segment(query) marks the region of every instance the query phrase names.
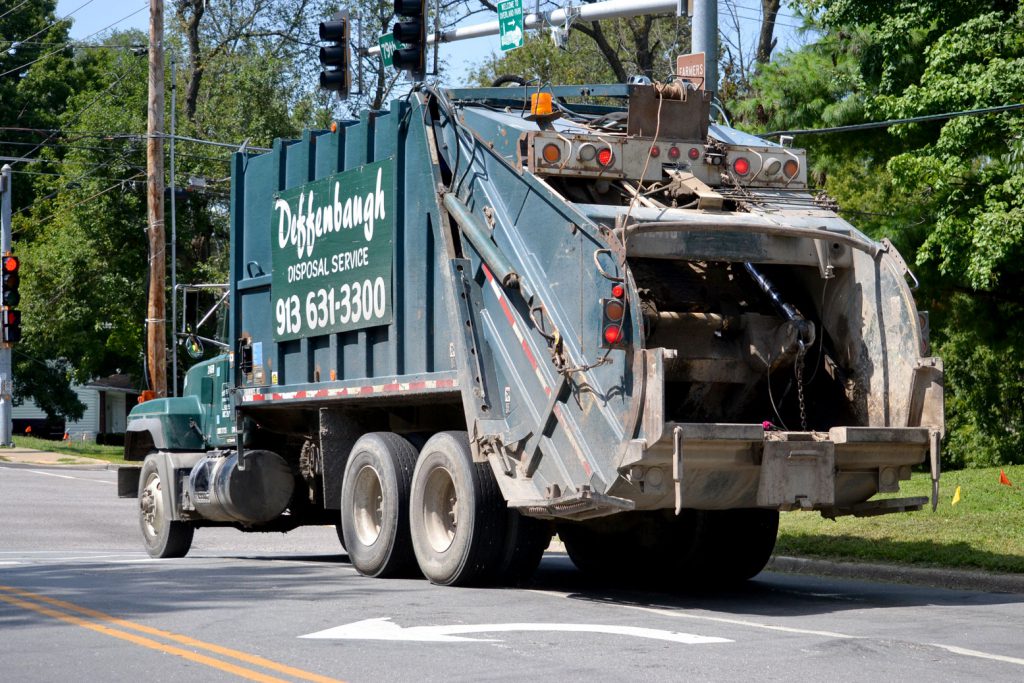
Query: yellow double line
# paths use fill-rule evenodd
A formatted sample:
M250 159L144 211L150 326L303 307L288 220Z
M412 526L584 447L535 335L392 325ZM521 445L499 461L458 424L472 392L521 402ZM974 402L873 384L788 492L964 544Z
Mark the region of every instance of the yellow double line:
M256 666L300 680L318 683L342 683L338 680L272 661L262 657L118 618L64 601L12 587L0 585L0 600L18 607L147 648L176 656L254 681L269 683L289 683L286 679L278 678L253 669L206 655L194 650L203 650L247 664ZM154 640L137 633L155 636L193 649L186 649Z

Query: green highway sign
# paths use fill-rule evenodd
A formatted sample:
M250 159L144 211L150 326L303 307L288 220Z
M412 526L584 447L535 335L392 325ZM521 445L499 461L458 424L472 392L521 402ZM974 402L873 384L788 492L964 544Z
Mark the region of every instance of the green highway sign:
M522 0L504 0L497 3L499 27L500 45L503 52L522 47L524 38L524 24L522 4Z
M383 61L383 65L387 67L393 66L393 54L395 50L406 48L404 44L397 42L394 38L393 34L389 33L379 37L378 42L380 49L380 53Z
M272 268L271 291L273 339L281 341L390 324L393 320L392 301L393 243L395 175L393 158L388 158L274 194L271 229Z

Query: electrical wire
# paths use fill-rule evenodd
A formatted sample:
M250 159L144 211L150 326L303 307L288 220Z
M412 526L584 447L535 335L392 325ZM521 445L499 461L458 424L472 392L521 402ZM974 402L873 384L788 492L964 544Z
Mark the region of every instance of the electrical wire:
M109 84L88 104L76 113L66 125L71 125L76 121L89 109L102 99L113 87L117 85L130 74L127 70L124 73ZM52 133L49 137L23 156L28 157L33 153L39 150L43 144L52 140L56 133Z
M104 189L97 192L82 200L63 208L63 210L70 210L81 206L121 186L126 182L130 182L145 176L145 172L140 172L135 175L121 181L116 182ZM40 219L40 221L51 218L55 213L52 212Z
M998 106L932 114L873 122L814 129L798 129L773 131L755 135L761 138L766 138L774 136L788 136L860 131L872 129L885 128L895 125L955 118L965 116L992 114L1024 109L1024 102Z
M4 72L0 74L1 77L20 71L60 51L69 47L73 47L73 43L70 42L47 53L36 59ZM148 7L148 2L135 11L121 18L105 27L94 32L85 37L87 39L120 23L128 19L144 10Z
M13 41L14 44L18 44L29 41L32 39L48 30L54 26L65 21L78 11L96 0L86 0L86 2L62 17L57 19L40 30L24 39L23 41Z
M36 144L44 144L48 148L61 148L78 151L91 151L113 153L121 153L125 151L113 148L84 145L77 145L69 143L53 141L41 143L4 140L0 140L0 148L6 145L30 147ZM193 159L221 162L222 163L230 162L230 157L217 157L186 152L176 151L176 155ZM40 159L48 163L66 163L66 159ZM144 135L135 136L140 142ZM139 149L139 153L145 152L143 149Z
M2 14L0 14L0 20L13 12L17 10L29 2L29 0L24 0L14 7L8 10Z

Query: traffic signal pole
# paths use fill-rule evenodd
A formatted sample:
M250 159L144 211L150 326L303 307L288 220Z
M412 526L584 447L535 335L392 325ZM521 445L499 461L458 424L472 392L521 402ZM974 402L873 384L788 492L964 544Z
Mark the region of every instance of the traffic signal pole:
M524 29L537 28L545 26L562 26L573 21L588 21L655 14L673 13L686 14L686 0L607 0L603 2L589 3L567 9L560 9L542 13L524 13L523 22ZM442 32L433 32L426 36L426 44L446 43L499 34L499 22L495 20L478 24L458 27ZM372 46L366 50L366 54L374 55L380 52L380 46Z
M13 371L10 345L0 343L0 447L12 447L12 409ZM0 191L2 191L2 203L0 203L0 253L5 254L11 250L12 236L11 223L12 169L10 165L4 165L0 174Z

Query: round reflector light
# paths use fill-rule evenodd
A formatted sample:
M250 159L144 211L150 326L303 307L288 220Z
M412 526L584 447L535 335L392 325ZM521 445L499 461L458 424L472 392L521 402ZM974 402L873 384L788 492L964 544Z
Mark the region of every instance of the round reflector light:
M599 164L606 167L611 165L614 159L613 153L611 149L606 147L598 151L597 158Z
M625 310L622 302L616 299L613 299L606 302L605 307L605 314L608 319L614 321L620 321L622 318Z
M555 163L559 161L561 157L561 147L554 143L549 143L543 147L542 154L545 161L549 163Z
M668 151L668 155L670 159L675 160L680 157L680 152L679 148L675 146L671 146Z
M622 340L623 336L622 328L618 325L608 325L604 330L604 335L605 341L609 344L614 344L618 343Z
M788 159L783 166L783 171L784 175L788 178L792 178L796 176L799 170L799 163L794 159Z
M745 157L739 157L733 161L733 169L738 175L743 176L747 175L750 170L750 163Z
M657 145L652 145L650 149L650 153L651 157L655 157L655 158L660 156L660 149Z
M625 291L623 284L615 284L612 288L612 293L613 297L620 299L624 297Z
M695 147L691 147L688 152L688 157L692 160L697 160L700 155L700 150Z

